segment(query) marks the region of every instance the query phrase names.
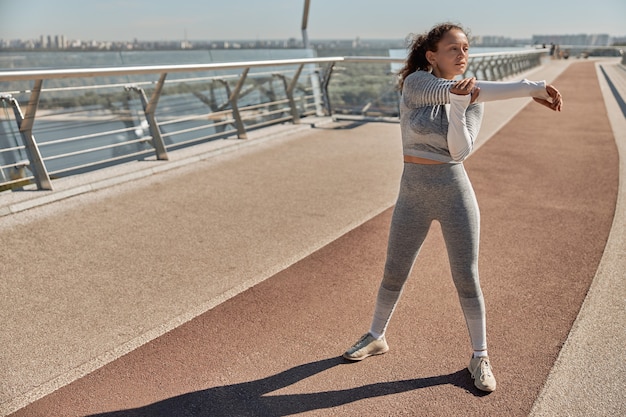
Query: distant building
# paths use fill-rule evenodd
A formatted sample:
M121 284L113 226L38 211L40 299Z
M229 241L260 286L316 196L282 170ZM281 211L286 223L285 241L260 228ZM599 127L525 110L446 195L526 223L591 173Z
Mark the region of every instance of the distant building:
M626 36L621 36L623 37L613 37L612 40L612 44L617 45L626 45Z
M549 44L551 43L559 45L584 46L610 46L610 38L608 34L575 34L571 35L532 35L532 44Z
M56 35L54 39L54 47L57 49L65 49L67 48L67 44L66 39L64 35Z
M474 46L487 47L501 47L522 46L530 44L530 39L514 39L509 37L499 36L473 36L470 43Z

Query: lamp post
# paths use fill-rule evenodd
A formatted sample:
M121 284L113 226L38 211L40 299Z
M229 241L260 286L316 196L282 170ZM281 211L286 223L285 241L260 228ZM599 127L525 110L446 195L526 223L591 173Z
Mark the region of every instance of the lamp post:
M310 0L305 0L304 3L304 7L302 23L301 27L303 40L303 44L305 49L309 49L309 43L307 31L308 20L308 16L310 4Z

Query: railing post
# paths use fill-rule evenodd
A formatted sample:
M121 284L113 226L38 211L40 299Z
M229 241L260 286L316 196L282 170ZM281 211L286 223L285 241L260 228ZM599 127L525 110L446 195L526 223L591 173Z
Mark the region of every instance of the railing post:
M312 73L310 75L311 84L312 88L312 92L314 99L315 110L317 116L323 116L324 113L322 92L320 86L320 76L319 69L317 69Z
M282 74L273 74L282 80L285 88L285 92L289 102L292 118L294 124L300 124L300 119L299 114L294 98L293 93L297 84L298 79L303 69L304 65L305 64L301 64L296 71L291 81L289 83L286 77Z
M53 190L52 185L42 157L35 139L32 133L32 130L39 101L43 80L35 80L25 115L23 115L19 104L15 98L10 99L13 108L16 121L30 162L29 166L33 173L38 190Z
M156 156L158 160L167 160L169 159L165 145L161 134L160 129L155 117L155 112L162 90L167 73L162 73L149 101L142 87L129 87L139 93L146 118L152 138L153 147L155 148Z
M231 106L232 111L235 124L238 134L238 139L247 139L247 133L240 114L238 106L238 98L242 87L243 87L246 78L249 71L249 67L246 67L243 72L238 81L233 91L231 92L229 84L224 80L218 80L225 85Z
M320 75L321 79L320 81L322 93L323 103L326 110L328 116L332 116L332 108L328 92L328 88L329 84L335 64L335 62L331 62Z

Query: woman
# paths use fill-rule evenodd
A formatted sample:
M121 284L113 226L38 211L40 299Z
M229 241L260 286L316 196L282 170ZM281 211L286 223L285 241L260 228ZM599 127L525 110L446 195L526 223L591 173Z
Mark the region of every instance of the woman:
M479 211L475 195L462 163L471 153L480 127L483 111L482 102L519 97L532 97L537 102L555 111L562 109L562 97L555 88L542 81L486 82L470 78L454 81L467 70L469 45L468 38L461 26L447 23L436 26L429 32L414 38L405 65L399 73L401 90L400 117L404 159L404 167L399 194L392 218L384 274L379 289L370 330L342 355L347 359L357 361L387 352L389 348L385 339L385 331L433 219L439 221L445 241L454 282L465 318L473 351L468 368L477 389L490 392L497 388L487 352L485 306L478 275Z

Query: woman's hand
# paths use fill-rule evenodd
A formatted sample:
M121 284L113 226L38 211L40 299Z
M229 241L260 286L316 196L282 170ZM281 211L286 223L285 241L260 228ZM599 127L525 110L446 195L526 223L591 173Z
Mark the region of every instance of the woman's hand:
M480 87L476 87L476 77L466 78L458 81L450 88L450 92L454 94L461 95L466 95L471 94L471 99L470 103L474 103L478 97L480 91Z
M549 108L554 111L562 111L563 101L562 97L560 93L555 87L551 85L547 85L546 90L550 96L550 100L548 100L537 98L533 98L536 102Z

